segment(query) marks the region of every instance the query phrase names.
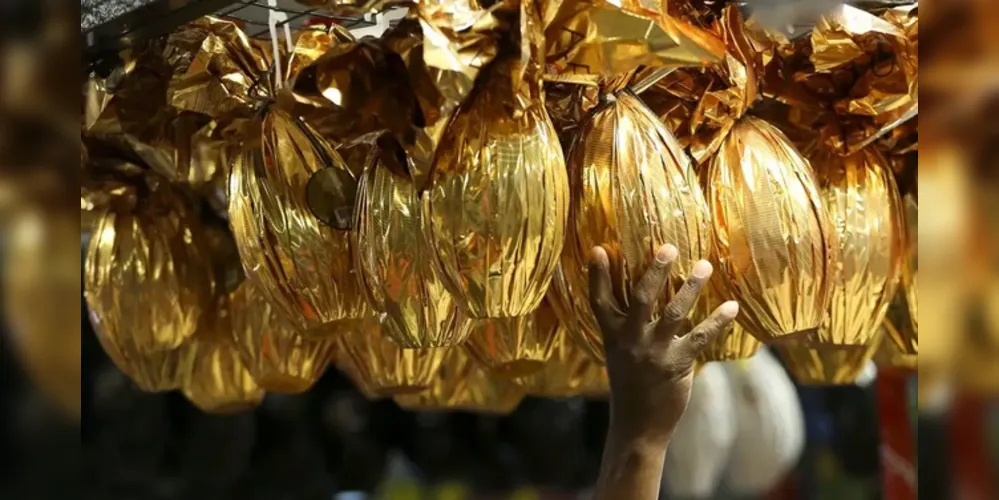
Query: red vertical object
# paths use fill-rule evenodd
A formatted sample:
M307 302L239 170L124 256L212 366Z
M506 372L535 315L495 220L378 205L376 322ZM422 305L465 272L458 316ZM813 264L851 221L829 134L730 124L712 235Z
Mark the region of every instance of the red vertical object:
M907 403L907 373L880 367L876 381L878 401L878 415L881 439L880 450L884 500L915 500L917 496L917 472L915 466L915 447Z
M980 397L960 396L954 400L950 415L950 431L952 476L957 500L990 500L996 497L996 489L991 474L985 427L985 405Z

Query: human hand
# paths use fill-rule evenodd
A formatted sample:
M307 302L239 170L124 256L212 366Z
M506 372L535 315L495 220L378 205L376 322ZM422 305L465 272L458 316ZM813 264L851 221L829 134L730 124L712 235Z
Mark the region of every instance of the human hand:
M611 437L633 442L637 440L663 452L689 401L693 380L695 362L702 350L715 338L724 333L739 312L738 302L725 302L714 311L708 319L693 327L688 317L713 269L710 263L702 260L695 264L691 275L662 312L654 310L679 252L673 245L662 246L645 274L631 289L627 307L619 303L612 291L609 256L603 248L597 246L592 252L589 272L591 305L603 335L611 393ZM658 321L653 321L656 312L660 312Z

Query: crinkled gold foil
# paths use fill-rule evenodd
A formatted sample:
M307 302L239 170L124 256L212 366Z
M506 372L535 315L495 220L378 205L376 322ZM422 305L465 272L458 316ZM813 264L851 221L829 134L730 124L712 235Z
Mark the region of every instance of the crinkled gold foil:
M385 333L382 321L375 319L361 322L359 327L349 330L336 338L338 349L336 360L336 365L349 376L366 397L371 399L418 393L432 387L438 371L449 350L448 348L402 349L389 339Z
M838 245L829 214L824 205L809 164L781 132L764 121L751 117L743 117L734 127L711 162L708 174L706 196L712 213L714 246L719 260L714 279L721 286L723 295L739 301L741 308L738 320L751 334L763 336L760 341L787 340L813 335L820 326L829 305L834 262L838 262Z
M73 418L81 416L81 324L78 313L82 305L80 273L80 233L76 216L70 211L52 210L29 206L16 209L5 215L3 225L2 282L3 314L9 335L8 339L33 387ZM50 308L57 303L60 310L57 314Z
M886 320L883 326L884 331L881 342L874 355L874 360L879 367L885 367L912 372L918 371L918 354L909 352L904 352L900 349L896 340L899 334L893 322Z
M373 313L362 292L351 254L353 250L348 233L324 225L310 210L307 197L311 177L326 168L349 174L349 169L340 156L307 125L278 109L272 109L260 120L260 143L247 143L234 163L229 184L229 219L247 277L272 304L307 337L321 337L334 334Z
M94 311L88 307L90 321L100 344L115 366L127 376L142 390L148 392L162 392L180 389L183 383L187 350L183 347L155 352L141 352L137 349L133 338L129 336L110 337L103 329L103 324Z
M457 308L450 294L444 287L431 261L434 256L427 237L421 201L412 179L398 176L379 164L368 171L363 178L358 204L356 231L357 267L373 307L386 315L385 333L402 348L449 347L463 343L468 330L460 328Z
M574 293L569 296L573 301L581 334L588 337L583 343L597 360L603 360L602 338L599 327L589 305L588 258L592 247L603 245L609 253L615 294L623 304L627 304L632 281L643 275L659 247L668 243L677 246L679 255L673 267L672 286L665 289L660 300L665 304L675 287L681 285L697 261L708 257L710 252L710 230L707 205L690 161L673 136L635 96L625 92L613 96L584 123L568 155L571 191L570 224L561 266Z
M280 393L293 394L305 392L320 378L334 359L336 347L335 339L306 340L249 282L244 281L230 297L230 305L233 341L243 363L261 389Z
M150 193L150 197L131 213L108 210L100 219L91 237L86 257L84 283L85 296L100 330L114 343L127 341L140 353L174 350L195 333L202 313L209 304L213 287L213 271L204 234L187 201L167 186L162 184Z
M902 201L887 161L875 147L868 147L848 156L842 156L821 152L811 155L810 159L818 180L819 188L835 229L839 250L833 273L828 278L831 283L831 301L827 316L815 339L821 344L841 346L867 346L880 329L890 302L894 298L906 246Z
M725 55L724 45L713 35L686 22L665 14L659 5L654 6L635 0L616 1L584 0L566 2L546 0L538 2L545 30L547 72L556 74L619 75L640 66L654 67L696 66L720 61Z
M419 393L398 395L393 398L402 408L423 411L458 410L502 415L511 413L524 397L524 390L512 382L492 377L465 354L464 349L451 349L444 360L430 388Z
M470 320L463 325L471 331L464 347L474 360L490 372L492 377L509 378L523 377L540 371L552 356L561 335L561 326L551 307L544 301L534 313L519 317Z
M677 137L698 164L705 163L713 157L739 119L746 114L758 96L758 76L764 58L751 33L747 32L746 25L736 5L727 5L712 22L707 30L724 43L728 53L718 63L702 68L685 68L670 72L642 94L643 99ZM636 75L636 82L648 77L643 71Z
M866 365L872 358L880 342L880 335L877 335L870 344L861 348L853 346L825 346L814 348L795 343L782 344L777 348L791 375L799 383L807 385L848 385L854 383Z
M737 322L733 322L728 329L713 341L707 345L698 359L702 363L717 361L731 361L750 358L757 353L762 345L760 341ZM693 323L697 324L707 319L724 301L721 294L717 291L715 286L709 284L702 292L701 296L696 304L691 318Z
M181 390L185 397L201 410L209 413L226 414L247 411L259 405L263 400L264 392L257 384L241 358L233 339L231 308L228 296L222 295L215 301L213 310L203 316L201 325L188 344L181 349L185 351L185 370Z
M918 15L915 9L890 10L878 16L849 5L840 5L820 19L808 37L784 43L779 47L778 56L769 63L766 72L765 92L792 105L796 111L792 118L799 126L818 130L821 142L830 150L846 154L858 151L918 113Z
M494 80L488 80L454 117L445 133L435 159L428 199L429 230L442 280L460 306L474 318L503 318L527 315L537 308L547 289L562 249L568 208L568 185L562 151L553 127L541 104L531 105L518 117L511 116L506 104L488 89Z
M581 396L594 397L603 397L609 394L609 382L606 369L571 340L565 329L559 329L553 354L543 368L535 374L513 380L532 396L557 398Z

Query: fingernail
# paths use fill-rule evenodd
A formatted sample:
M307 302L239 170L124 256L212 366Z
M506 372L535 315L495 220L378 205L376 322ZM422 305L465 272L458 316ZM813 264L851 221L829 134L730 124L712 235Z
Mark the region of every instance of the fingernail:
M720 313L727 318L735 318L738 314L739 310L739 306L738 302L734 301L728 301L723 303L719 308Z
M661 247L658 251L655 258L659 262L663 264L667 264L675 260L678 255L678 250L675 246L667 244Z
M711 276L713 270L713 266L709 261L705 260L699 260L695 265L692 270L692 275L696 278L701 279L705 279Z
M596 246L591 250L591 254L593 262L599 265L604 266L609 266L609 259L606 250L600 246Z

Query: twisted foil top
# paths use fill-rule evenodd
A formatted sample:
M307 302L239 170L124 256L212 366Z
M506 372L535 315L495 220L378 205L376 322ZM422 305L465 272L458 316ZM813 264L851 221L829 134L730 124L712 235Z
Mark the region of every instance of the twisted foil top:
M422 203L412 180L394 174L380 164L365 173L359 197L356 230L356 245L357 267L373 307L386 316L385 333L402 348L448 347L463 343L468 330L459 328L457 306L439 278L431 261L434 257L427 235Z
M352 329L337 337L338 350L336 364L350 377L365 396L371 399L382 397L390 397L403 394L415 394L432 387L438 371L448 352L448 348L408 349L401 349L385 335L383 322L376 319L361 322L359 327Z
M612 101L597 110L583 125L568 155L571 184L571 203L569 236L562 260L562 267L573 293L567 296L573 301L581 334L587 338L583 343L594 357L602 361L601 333L589 305L587 265L590 249L601 244L609 253L615 294L622 304L627 304L631 282L642 275L659 247L668 243L677 246L679 255L673 268L672 283L677 287L688 276L695 262L709 256L710 243L707 205L692 166L676 139L637 98L626 92L615 95ZM673 286L664 289L662 300L664 305L672 293Z
M884 157L874 147L867 147L849 156L826 154L812 155L811 160L817 176L820 190L837 234L839 258L831 275L831 301L827 317L816 339L823 344L851 346L866 345L877 334L896 289L906 246L902 201Z
M707 183L707 197L714 221L713 240L719 258L715 278L724 296L739 300L741 308L738 320L746 330L766 341L794 335L811 335L819 328L829 305L834 262L839 260L837 239L810 167L784 135L770 124L752 117L745 117L734 127L710 165Z
M463 349L450 349L434 379L431 387L419 393L398 395L393 398L402 408L424 411L445 410L458 410L496 414L510 414L524 397L524 391L511 381L495 379L466 355Z
M818 140L827 148L840 154L851 154L870 144L918 113L918 16L914 7L903 7L887 10L879 16L848 5L839 5L831 12L822 17L808 36L794 41L777 40L776 56L767 64L764 91L791 105L794 110L790 122L804 129L819 131Z
M241 360L260 388L269 391L284 393L300 393L309 389L323 374L335 356L336 342L331 339L310 340L303 337L283 316L278 310L265 300L250 282L245 281L229 296L232 328L232 340Z
M227 296L221 294L215 302L212 311L204 316L197 332L183 348L186 357L184 378L181 389L184 396L196 406L205 412L222 414L241 412L259 405L263 401L264 393L242 361L233 339L230 303Z

